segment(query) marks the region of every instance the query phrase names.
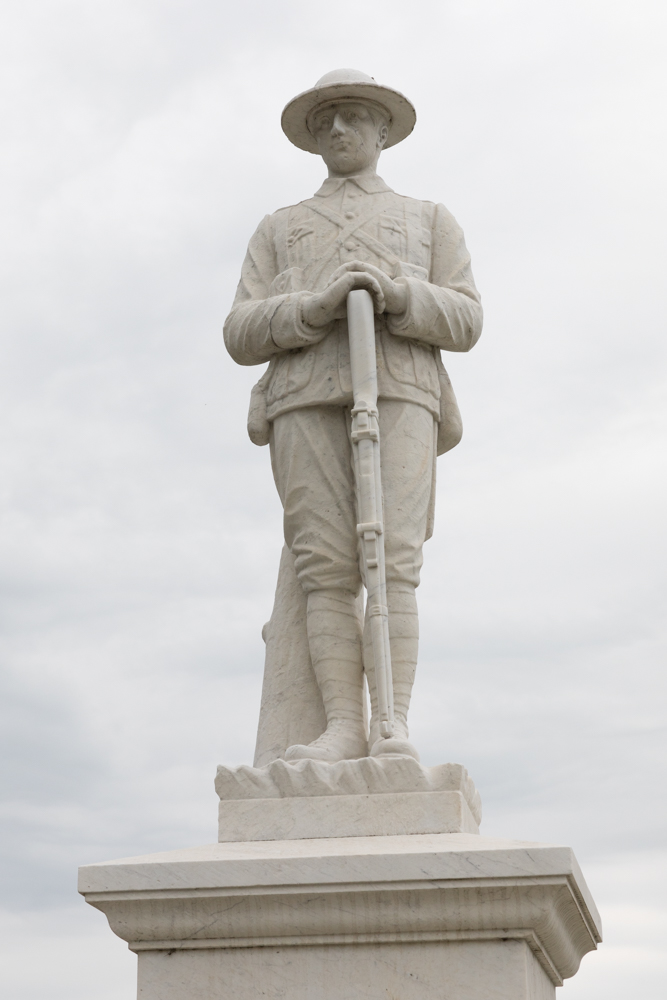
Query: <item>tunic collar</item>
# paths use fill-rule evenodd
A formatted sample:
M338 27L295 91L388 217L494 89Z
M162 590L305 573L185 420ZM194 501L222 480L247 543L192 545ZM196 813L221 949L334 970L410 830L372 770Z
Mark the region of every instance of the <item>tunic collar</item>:
M323 198L330 196L336 192L346 183L350 183L354 184L367 194L392 192L392 189L376 174L366 174L362 175L353 175L345 177L339 177L327 178L314 196Z

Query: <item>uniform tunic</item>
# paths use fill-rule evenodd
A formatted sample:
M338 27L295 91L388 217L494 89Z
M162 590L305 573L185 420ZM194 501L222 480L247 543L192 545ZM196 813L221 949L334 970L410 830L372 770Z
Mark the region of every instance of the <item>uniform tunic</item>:
M272 459L275 479L285 511L285 538L295 558L297 575L305 591L330 587L356 591L360 584L349 429L352 395L347 320L334 320L325 330L309 328L302 320L303 301L325 288L335 269L353 259L373 264L407 287L408 306L404 314L376 316L376 342L383 484L385 496L385 541L387 578L417 586L433 495L435 456L434 421L440 420L440 350L468 351L481 334L482 311L461 229L444 206L396 195L376 174L327 179L314 197L265 217L250 241L233 307L225 323L224 336L229 353L240 365L271 364L261 381L272 431Z

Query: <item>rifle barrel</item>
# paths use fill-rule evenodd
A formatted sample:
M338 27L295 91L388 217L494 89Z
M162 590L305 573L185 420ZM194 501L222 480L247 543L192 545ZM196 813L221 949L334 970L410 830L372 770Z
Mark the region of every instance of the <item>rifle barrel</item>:
M377 693L380 735L387 738L393 735L393 689L389 638L384 543L384 525L381 477L381 458L377 400L378 393L374 309L370 293L361 288L348 293L347 311L353 393L352 428L352 441L357 499L358 533L360 538L361 570L367 593L367 615L371 633L375 679Z

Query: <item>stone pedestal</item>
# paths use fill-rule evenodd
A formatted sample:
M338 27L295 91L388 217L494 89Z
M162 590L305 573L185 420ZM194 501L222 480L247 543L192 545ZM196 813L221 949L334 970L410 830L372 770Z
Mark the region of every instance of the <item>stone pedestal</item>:
M487 838L468 833L432 834L229 842L87 866L80 869L80 892L107 915L111 927L139 956L139 999L144 1000L242 1000L262 997L295 1000L553 1000L555 987L577 971L581 958L601 940L599 916L570 848Z

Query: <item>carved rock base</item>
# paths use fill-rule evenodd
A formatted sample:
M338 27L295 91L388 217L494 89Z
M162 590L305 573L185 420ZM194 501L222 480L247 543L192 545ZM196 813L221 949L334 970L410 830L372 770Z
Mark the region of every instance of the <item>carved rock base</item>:
M333 764L309 760L288 763L279 759L262 768L243 766L236 768L218 767L216 789L220 798L219 815L219 838L220 842L445 833L478 833L481 819L481 800L463 765L453 764L425 767L410 757L387 756L343 761Z
M581 959L601 939L599 916L570 848L455 834L216 844L80 868L80 890L89 902L106 913L112 929L139 955L139 997L143 1000L248 1000L261 997L310 1000L555 1000L555 986L576 973Z

